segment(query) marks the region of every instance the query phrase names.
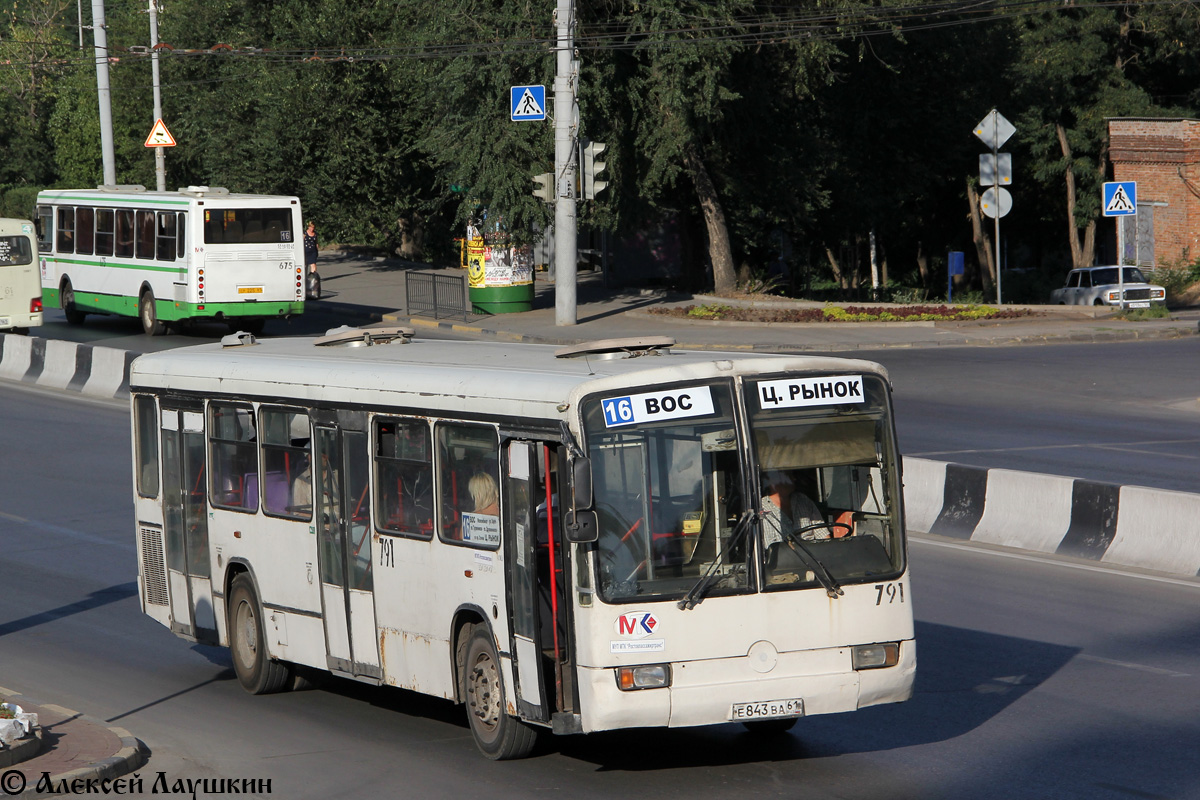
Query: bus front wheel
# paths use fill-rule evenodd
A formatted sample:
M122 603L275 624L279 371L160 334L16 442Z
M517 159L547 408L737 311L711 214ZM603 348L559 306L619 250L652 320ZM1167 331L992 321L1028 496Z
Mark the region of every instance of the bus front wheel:
M263 694L277 692L286 688L293 676L285 664L271 659L268 653L262 619L262 610L252 581L248 575L240 574L234 578L231 588L228 618L229 639L235 673L243 687L252 694Z
M166 325L158 319L157 314L155 299L152 291L146 290L139 299L139 317L145 334L151 336L158 336L166 333Z
M530 754L536 742L537 734L535 730L518 719L507 714L500 663L489 629L484 625L478 625L469 638L463 678L468 719L473 736L480 751L490 760L504 760L522 758Z
M63 311L68 323L74 325L78 325L83 323L85 317L85 313L79 310L75 304L75 298L72 285L70 281L66 281L63 285L60 296L60 306Z

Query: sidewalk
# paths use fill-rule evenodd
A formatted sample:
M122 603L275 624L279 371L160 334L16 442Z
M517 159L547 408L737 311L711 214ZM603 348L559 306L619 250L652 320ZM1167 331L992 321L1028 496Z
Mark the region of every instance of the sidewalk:
M14 755L24 759L12 764L5 764L0 780L0 796L37 797L45 795L46 786L61 787L65 781L67 792L84 793L88 781L92 781L93 793L99 793L99 782L112 780L131 773L147 762L143 746L124 729L105 725L102 721L56 705L43 703L0 686L0 697L21 706L24 711L37 713L41 739L40 748L24 743ZM9 753L10 749L0 750L0 755Z
M693 296L660 289L606 288L600 272L580 271L577 279L576 325L557 326L553 285L538 273L533 311L453 319L410 314L406 307L405 282L408 271L433 271L460 276L463 271L327 250L318 261L324 292L318 306L347 318L348 324L382 320L420 328L440 328L473 338L558 344L631 336L671 336L681 348L782 352L870 350L898 347L986 346L1063 342L1102 342L1196 335L1200 321L1200 308L1173 312L1170 318L1132 322L1115 319L1108 309L1060 306L1020 306L1034 311L1036 316L1007 320L959 322L838 323L766 323L689 320L650 314L651 307L715 304L735 305L740 301L702 295ZM782 299L765 304L795 307L823 305Z

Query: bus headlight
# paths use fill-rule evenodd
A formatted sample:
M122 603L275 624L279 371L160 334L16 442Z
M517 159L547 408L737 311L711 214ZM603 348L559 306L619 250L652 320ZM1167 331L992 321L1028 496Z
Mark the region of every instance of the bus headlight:
M899 649L899 643L884 643L882 644L859 645L852 648L852 665L855 670L861 670L881 668L894 666L898 663Z
M645 689L670 687L671 673L670 666L666 664L618 667L615 672L618 687L623 691L631 691Z

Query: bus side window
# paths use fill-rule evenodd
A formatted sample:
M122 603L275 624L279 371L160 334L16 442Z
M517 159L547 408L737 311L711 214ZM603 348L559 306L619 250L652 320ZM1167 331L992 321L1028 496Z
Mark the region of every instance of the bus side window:
M140 259L154 259L155 229L155 212L146 210L138 210L136 218L137 239L136 252L136 257Z
M499 444L496 431L490 427L453 423L439 423L437 428L439 492L439 535L443 540L460 541L483 546L497 546L500 541L498 520Z
M257 434L252 406L210 403L208 424L211 472L210 498L214 506L249 512L257 512L259 495L258 487Z
M76 253L88 255L93 254L95 232L94 223L94 209L90 207L76 207Z
M116 242L114 255L118 257L132 257L134 253L134 210L118 209L116 213Z
M433 476L429 424L423 420L391 420L377 419L374 428L375 496L377 526L384 531L412 535L428 539L433 535Z
M37 206L38 238L38 248L39 252L51 252L53 249L54 213L52 207L43 205Z
M136 437L136 454L137 458L136 469L138 494L143 497L154 498L159 494L158 421L154 397L139 394L134 400L134 410Z
M178 212L177 227L177 239L176 237L177 246L176 257L181 259L186 257L187 251L186 237L187 223L187 212Z
M264 511L269 515L308 520L312 518L311 430L307 413L286 409L264 409L260 418L260 436L262 443L262 485L260 489Z
M115 212L111 209L97 209L95 213L95 255L100 256L113 256L114 250Z
M57 215L57 225L56 248L57 252L67 254L74 253L74 235L75 213L73 207L59 207Z
M157 212L156 247L156 260L171 261L175 260L176 240L176 224L177 220L175 212Z

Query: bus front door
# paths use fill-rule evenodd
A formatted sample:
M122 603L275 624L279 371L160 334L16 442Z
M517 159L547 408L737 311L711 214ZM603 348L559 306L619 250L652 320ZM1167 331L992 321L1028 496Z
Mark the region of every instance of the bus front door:
M553 537L560 535L556 528L557 502L551 475L557 447L538 442L514 441L507 445L506 492L508 552L506 556L512 597L511 648L515 662L515 678L518 710L523 718L549 722L553 711L562 709L557 687L561 687L561 656L567 644L564 638L556 635L555 615L567 612L562 606L562 587L553 579L555 564L551 557Z
M374 607L370 513L368 492L369 458L367 436L364 432L317 425L316 431L316 458L320 468L315 475L319 548L318 556L327 647L327 666L332 670L361 677L382 679Z
M164 405L161 414L163 506L166 558L171 610L171 627L175 632L202 642L216 644L218 639L212 595L208 529L207 479L204 473L205 456L204 419L202 408L186 409Z

